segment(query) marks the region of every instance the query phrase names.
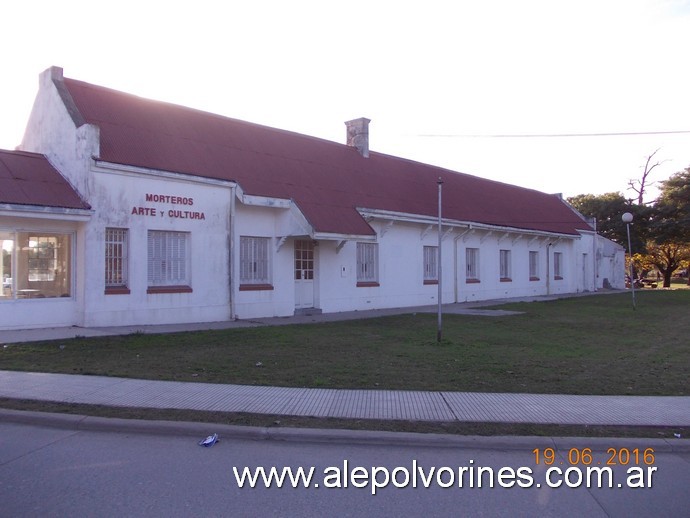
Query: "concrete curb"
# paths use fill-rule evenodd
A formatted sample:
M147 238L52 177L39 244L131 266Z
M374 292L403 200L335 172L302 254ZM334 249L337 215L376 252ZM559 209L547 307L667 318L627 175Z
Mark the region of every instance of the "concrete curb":
M215 432L222 439L239 439L296 442L317 442L321 443L429 447L442 447L466 449L519 450L530 452L536 448L553 448L558 451L567 451L572 448L589 448L597 452L604 452L610 447L634 449L652 448L658 453L690 453L690 441L674 439L559 437L523 436L469 436L399 432L332 429L256 427L195 422L139 420L5 409L0 408L0 421L21 424L84 431L186 436L202 439Z

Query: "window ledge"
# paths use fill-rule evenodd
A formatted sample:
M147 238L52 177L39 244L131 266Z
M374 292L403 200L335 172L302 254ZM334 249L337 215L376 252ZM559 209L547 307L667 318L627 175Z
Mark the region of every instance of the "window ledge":
M480 279L466 279L466 283L469 284L476 284L480 283Z
M358 281L356 285L358 287L378 287L381 285L377 282L364 282Z
M535 277L533 276L528 279L531 281L539 281L540 279L539 277Z
M438 285L438 280L424 280L423 283L425 285Z
M500 282L512 282L512 278L507 278L503 277L505 278L500 278Z
M183 285L178 285L174 286L151 286L147 288L147 294L158 294L181 293L190 293L194 290L189 286Z
M273 285L269 284L241 284L239 287L239 291L263 291L274 290Z
M124 286L114 286L112 287L106 287L104 293L107 295L115 295L130 294L130 290L128 287Z
M563 277L561 276L556 276L555 275L554 280L563 280Z

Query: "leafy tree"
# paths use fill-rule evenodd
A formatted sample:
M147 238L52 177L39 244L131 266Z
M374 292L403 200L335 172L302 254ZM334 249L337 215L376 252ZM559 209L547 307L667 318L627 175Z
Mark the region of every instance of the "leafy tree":
M649 251L655 265L664 276L664 287L669 287L673 272L690 261L690 167L673 175L667 180L662 182L661 193L654 208L654 212L650 227L652 240L650 244ZM690 275L687 282L690 284Z
M687 263L690 258L690 246L671 242L660 244L654 242L650 242L647 251L647 258L661 273L663 277L663 287L670 287L672 274L676 270Z
M600 195L582 194L566 199L570 204L584 216L590 218L594 217L597 221L597 232L601 235L628 248L627 232L626 225L622 220L622 215L626 212L632 213L634 219L630 229L633 252L640 253L645 252L648 235L649 222L653 209L644 205L634 205L619 192L613 192Z
M690 166L683 171L672 175L668 180L661 182L661 192L656 204L652 227L656 242L672 241L690 243Z
M626 199L622 194L617 192L600 195L584 194L568 198L568 202L585 217L597 219L597 231L602 235L628 248L626 224L622 220L622 213L629 212L633 214L633 222L630 227L633 256L632 260L636 272L640 272L642 277L655 267L664 277L664 287L669 287L673 272L678 268L690 266L690 167L661 182L660 196L652 207L643 203L643 197L648 181L649 174L660 162L651 164L656 151L648 157L642 180L637 183L631 181L630 185L638 195L637 203ZM687 282L690 286L690 275Z

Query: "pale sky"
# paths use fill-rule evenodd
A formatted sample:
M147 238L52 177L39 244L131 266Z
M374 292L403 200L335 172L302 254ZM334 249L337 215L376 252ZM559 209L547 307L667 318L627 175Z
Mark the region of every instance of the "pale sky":
M0 148L13 149L20 143L37 88L38 74L52 65L63 67L65 76L147 97L344 143L346 119L370 117L370 149L475 175L566 196L620 191L631 197L627 180L640 177L647 156L660 147L657 158L665 161L653 172L652 180L662 180L690 165L690 0L416 0L292 0L158 1L24 0L4 4L0 42L3 56L0 104ZM602 134L612 133L658 133L622 136L527 137L523 135Z

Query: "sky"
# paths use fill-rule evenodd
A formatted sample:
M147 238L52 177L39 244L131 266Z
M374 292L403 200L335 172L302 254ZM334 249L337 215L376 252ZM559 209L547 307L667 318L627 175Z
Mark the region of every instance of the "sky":
M647 157L656 151L651 181L660 181L690 166L690 47L690 0L416 0L360 0L336 1L314 0L135 1L25 0L3 5L0 117L0 148L13 149L20 144L38 86L38 74L52 65L64 68L64 76L151 98L343 143L345 139L345 121L363 116L370 119L370 150L563 196L620 192L632 199L627 182L641 177ZM657 193L653 185L644 201L652 202Z

